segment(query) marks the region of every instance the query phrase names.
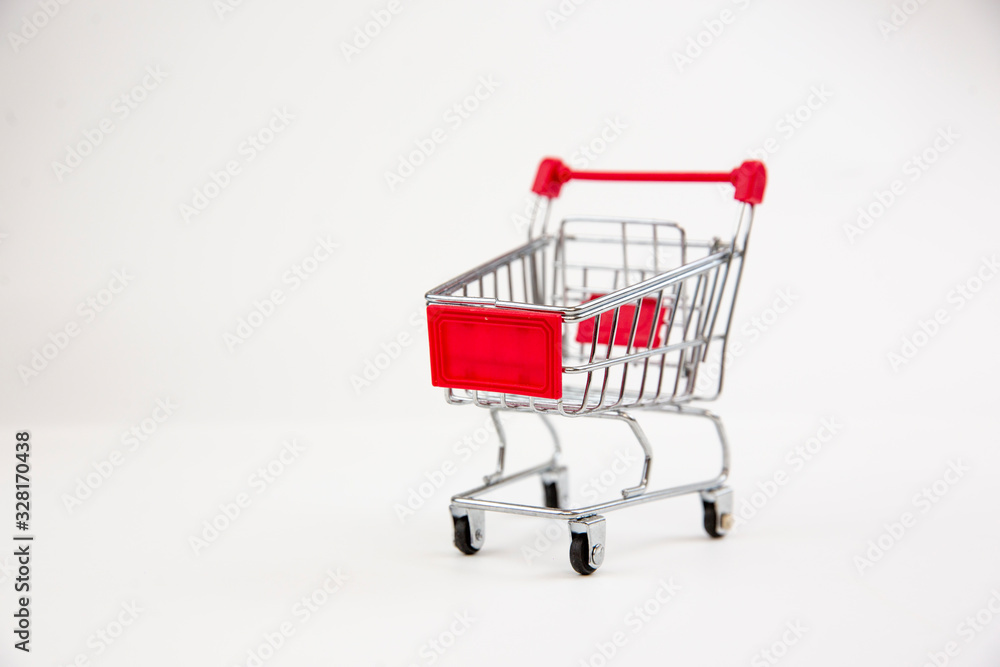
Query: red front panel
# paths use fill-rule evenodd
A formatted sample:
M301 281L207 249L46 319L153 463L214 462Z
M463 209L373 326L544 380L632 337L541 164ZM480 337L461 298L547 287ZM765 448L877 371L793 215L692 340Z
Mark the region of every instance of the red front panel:
M429 305L427 309L432 385L440 387L507 393L554 399L562 398L562 316L557 313L503 309L492 307L476 307Z

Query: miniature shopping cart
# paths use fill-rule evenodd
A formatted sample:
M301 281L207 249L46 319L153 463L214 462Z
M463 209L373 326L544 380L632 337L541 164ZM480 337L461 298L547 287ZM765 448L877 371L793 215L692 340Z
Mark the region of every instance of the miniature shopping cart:
M478 552L484 543L486 511L568 520L571 532L570 563L579 574L591 574L604 562L606 513L630 505L693 493L702 496L705 529L711 537L722 537L733 525L733 495L725 485L729 470L728 442L719 417L692 404L717 398L722 388L727 340L756 204L761 203L767 178L762 162L748 161L729 173L644 173L574 171L555 158L542 160L532 190L538 197L526 244L432 289L426 296L432 378L451 404L470 404L489 409L499 437L498 466L482 486L451 498L455 546L466 555ZM562 220L554 234L548 228L554 201L569 180L711 182L734 185L739 212L731 239L689 240L683 227L673 222L615 217L572 217ZM645 454L638 484L622 490L620 498L581 508L568 508L567 472L550 416L608 418L627 423ZM722 448L721 472L709 480L657 490L648 489L652 458L650 442L630 411L641 409L710 419ZM541 414L554 442L554 454L546 463L509 475L504 470L506 439L498 414L506 410ZM534 475L541 476L544 507L481 499L481 494Z

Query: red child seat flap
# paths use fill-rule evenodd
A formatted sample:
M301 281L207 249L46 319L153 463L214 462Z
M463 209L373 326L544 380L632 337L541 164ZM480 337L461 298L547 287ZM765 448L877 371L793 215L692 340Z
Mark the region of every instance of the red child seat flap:
M656 309L657 298L644 298L641 302L634 340L633 347L649 347L650 330ZM628 345L630 333L635 315L635 304L627 304L619 307L619 314L613 344L621 346ZM597 343L606 346L611 338L611 330L614 317L613 310L601 314L600 329L597 334ZM596 317L580 322L575 339L578 343L591 344L594 339ZM661 340L661 330L664 319L670 308L668 304L662 304L653 335L652 347L659 347ZM604 294L591 294L588 301L604 296Z

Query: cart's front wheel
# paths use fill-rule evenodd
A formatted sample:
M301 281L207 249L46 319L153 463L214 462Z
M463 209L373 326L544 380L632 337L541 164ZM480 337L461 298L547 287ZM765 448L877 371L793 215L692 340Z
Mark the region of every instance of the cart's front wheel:
M472 537L468 517L465 516L461 517L453 518L454 524L454 543L458 550L467 555L471 555L475 554L479 551L479 547L474 547L472 543Z
M589 559L592 548L587 538L586 534L573 534L570 549L570 561L571 565L576 572L583 575L588 575L596 571L597 568L590 565Z
M464 512L453 509L452 513L454 528L454 543L457 549L467 555L473 555L481 549L484 541L484 512L480 510L471 510Z
M576 572L582 575L588 575L596 571L603 564L606 536L605 519L599 515L569 521L571 531L570 560L571 565Z

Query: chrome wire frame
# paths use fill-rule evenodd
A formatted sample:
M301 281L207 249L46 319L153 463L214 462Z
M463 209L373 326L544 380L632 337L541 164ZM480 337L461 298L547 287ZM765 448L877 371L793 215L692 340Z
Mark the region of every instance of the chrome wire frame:
M648 219L576 217L563 220L556 235L543 235L428 292L427 304L478 306L560 313L563 323L563 398L543 399L519 395L454 389L447 389L446 399L453 404L472 403L482 407L582 416L604 411L713 400L721 393L728 338L753 216L753 205L742 204L733 241L691 242L677 223ZM620 255L615 261L577 260L575 250L609 249ZM589 319L594 330L588 342L577 342L570 335ZM717 364L717 373L699 388L699 373L710 358ZM576 231L580 229L613 228L613 233L598 234ZM640 328L641 313L653 309L649 323ZM637 263L634 256L641 253L647 261ZM665 256L677 260L664 266Z
M557 476L565 473L558 453L545 463L505 475L501 467L494 475L487 477L483 485L451 497L451 510L454 515L461 516L471 510L490 511L536 517L543 517L570 521L606 513L633 504L638 504L692 493L709 492L722 487L728 478L730 461L729 443L721 419L710 411L686 405L660 405L655 410L708 419L713 423L721 446L722 461L719 473L710 479L688 484L650 491L647 487L652 455L648 441L638 423L626 413L614 411L601 412L594 416L625 421L630 427L642 446L645 456L639 485L621 490L622 498L578 508L552 508L498 501L477 497L504 486L537 475L545 476L550 475Z
M563 321L563 398L549 399L480 391L445 389L446 400L453 404L472 404L490 410L500 441L497 469L479 487L452 497L452 515L469 517L470 525L481 527L483 510L567 520L571 523L630 505L696 492L709 501L722 492L729 473L729 445L722 422L717 415L689 403L716 400L722 389L728 339L754 212L753 204L741 204L732 240L690 241L681 225L663 220L587 216L563 219L556 234L547 233L551 202L540 197L526 243L429 291L426 303L505 308L559 313ZM627 423L643 451L644 459L638 484L621 490L621 498L579 508L533 506L479 498L482 494L535 475L551 481L565 476L557 437L549 416L609 418ZM628 411L634 409L699 417L712 421L722 449L721 471L711 479L657 490L647 490L653 453L645 433ZM554 438L555 454L543 464L506 475L504 468L506 438L498 415L501 410L539 413ZM698 388L699 374L711 358L718 366L705 391ZM570 335L586 320L594 320L590 341L574 339ZM654 310L647 329L639 329L641 313L650 307ZM610 320L606 344L599 343L606 324Z

